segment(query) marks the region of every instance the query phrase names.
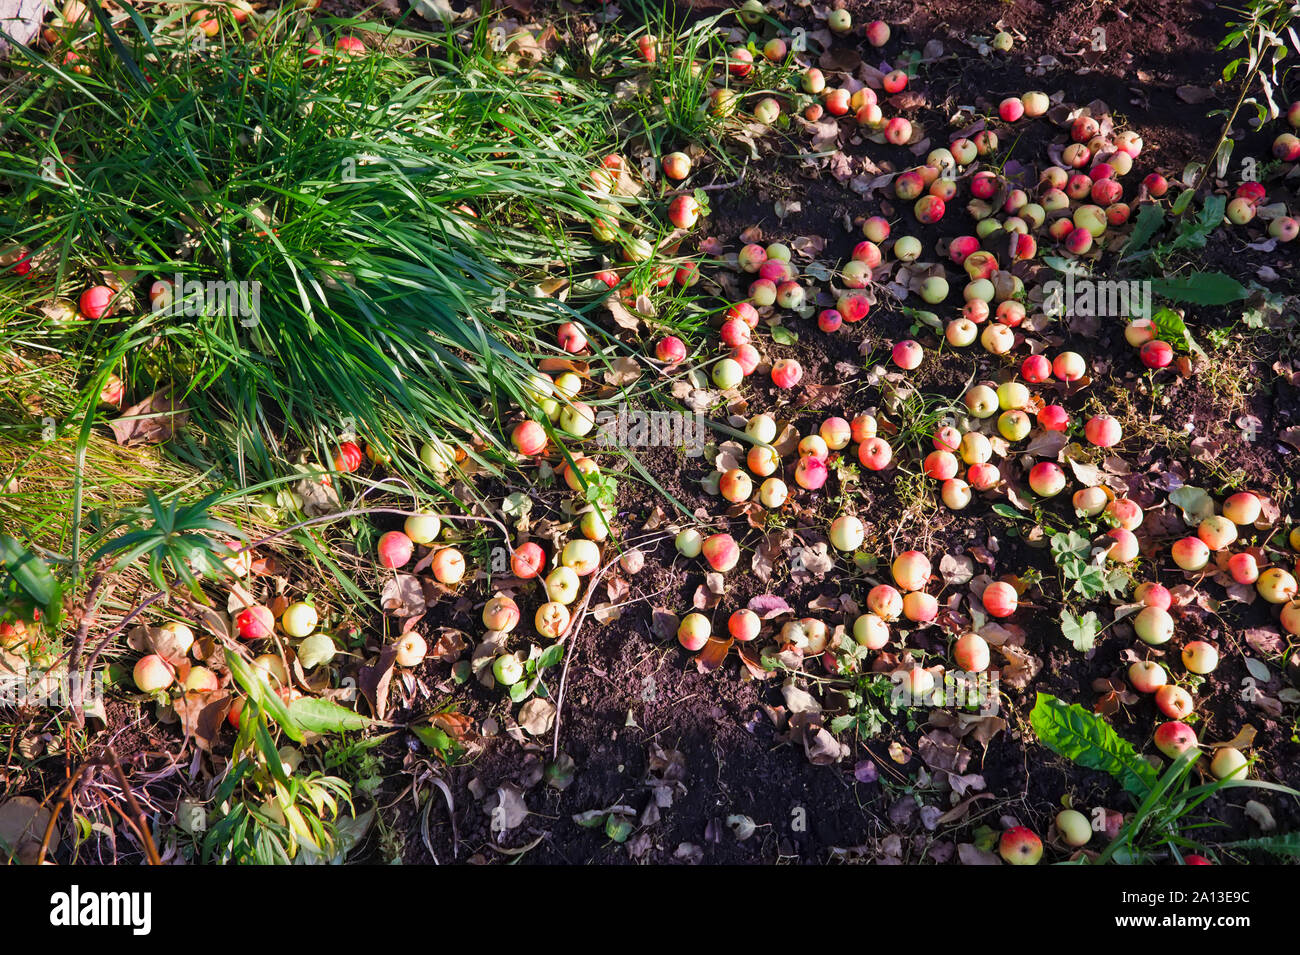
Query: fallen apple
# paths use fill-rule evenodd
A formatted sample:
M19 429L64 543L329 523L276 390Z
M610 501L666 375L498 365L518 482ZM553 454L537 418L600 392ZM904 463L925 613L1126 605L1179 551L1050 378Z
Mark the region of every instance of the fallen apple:
M1035 833L1023 826L1017 826L1004 831L999 840L999 854L1004 861L1013 865L1036 865L1041 859L1043 850L1041 841Z
M148 654L138 660L133 669L133 679L138 689L146 693L155 693L170 686L175 681L175 672L173 667L162 657L156 654Z

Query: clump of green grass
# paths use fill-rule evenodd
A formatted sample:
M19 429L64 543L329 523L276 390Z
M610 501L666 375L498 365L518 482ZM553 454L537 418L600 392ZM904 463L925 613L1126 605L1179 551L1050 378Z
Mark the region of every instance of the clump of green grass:
M274 477L302 446L326 456L340 436L352 431L410 459L428 437L446 438L487 461L501 444L506 403L531 404L524 385L539 356L559 354L547 327L576 313L535 289L537 281L595 253L584 228L610 200L584 191L591 168L609 147L611 128L606 94L551 70L494 54L482 31L433 48L426 43L400 59L377 51L352 59L312 54L293 14L273 14L253 40L229 30L197 49L181 34L167 43L165 31L98 32L77 50L90 75L80 75L30 53L27 82L6 124L0 156L0 230L32 249L59 291L74 295L108 268L127 286L114 321L56 326L36 312L4 327L0 347L19 339L73 362L86 385L79 410L89 412L100 382L111 372L122 373L133 395L178 386L209 440L205 451L236 473ZM258 290L256 316L206 302L152 311L144 298L150 281L175 277ZM625 227L635 229L639 203L626 199Z

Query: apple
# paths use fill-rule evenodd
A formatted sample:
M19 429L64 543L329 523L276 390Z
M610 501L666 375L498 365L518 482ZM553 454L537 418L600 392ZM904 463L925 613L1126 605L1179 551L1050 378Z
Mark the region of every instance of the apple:
M1258 580L1260 572L1254 555L1246 552L1242 552L1231 555L1226 568L1236 583L1243 585L1253 584Z
M829 448L825 441L818 434L810 434L800 440L797 447L797 452L800 457L814 457L824 462L829 458Z
M996 391L999 407L1004 410L1013 410L1022 409L1029 405L1030 397L1030 392L1024 384L1014 381L1009 381L999 385Z
M1173 618L1168 611L1155 606L1145 606L1136 616L1134 620L1134 629L1141 640L1150 645L1159 645L1167 642L1173 637L1175 626Z
M173 667L162 657L156 654L148 654L139 659L133 669L133 679L138 689L146 693L155 693L171 685L175 679L175 672Z
M1041 461L1033 466L1029 473L1028 482L1032 490L1041 497L1052 497L1061 492L1065 487L1067 480L1065 473L1056 463L1049 461Z
M216 674L205 666L196 666L191 668L183 683L183 688L186 693L193 692L201 693L215 691L220 688L220 682Z
M536 456L541 454L545 449L548 439L545 429L535 421L527 420L516 425L511 434L511 442L519 453L528 456Z
M690 175L692 164L690 157L682 152L673 152L664 157L661 164L664 173L668 178L678 181L685 179Z
M701 553L706 561L713 570L725 573L731 570L738 564L741 553L739 546L731 535L726 533L720 533L709 536L702 542Z
M511 556L511 570L514 575L522 579L531 579L539 574L545 563L545 554L541 547L534 542L527 542L515 548Z
M894 363L900 368L906 370L913 370L920 366L924 355L924 350L918 343L912 340L905 340L897 343L893 346L891 357Z
M1167 683L1167 673L1161 665L1153 661L1136 661L1129 667L1128 674L1129 679L1134 688L1141 693L1154 693Z
M287 607L281 617L281 626L287 635L294 638L305 638L315 631L319 619L318 614L313 606L304 602L297 602Z
M1049 431L1065 432L1068 428L1070 420L1068 413L1064 407L1055 404L1046 405L1038 411L1036 418L1040 426Z
M949 344L955 347L967 347L975 341L979 334L978 327L974 322L964 317L949 322L945 328L945 338Z
M582 402L574 402L563 407L560 413L558 423L561 429L574 437L584 437L595 427L595 410L589 405Z
M824 485L829 475L829 469L825 460L809 456L800 458L795 470L795 482L801 487L807 490L818 490Z
M559 470L569 488L576 493L583 493L588 483L596 479L599 474L599 466L593 459L584 455L579 455L570 462L566 462L560 466Z
M1247 759L1240 751L1232 747L1220 747L1211 762L1210 772L1216 779L1243 778L1247 775Z
M1171 759L1175 759L1186 751L1197 746L1197 738L1194 730L1186 724L1178 721L1171 721L1163 724L1156 729L1154 736L1155 745L1165 756Z
M748 419L745 426L745 433L750 439L761 444L768 444L775 440L777 433L776 421L768 414L757 414Z
M580 326L573 322L564 322L557 328L557 342L566 353L577 354L584 350L588 344L587 336Z
M599 545L590 540L578 539L567 542L562 550L560 560L562 566L570 568L580 577L589 575L599 568L601 555Z
M1218 666L1219 656L1217 649L1207 641L1191 641L1183 648L1181 653L1183 664L1189 672L1202 675L1210 673Z
M891 572L896 584L905 591L920 591L930 580L932 569L929 559L921 552L914 550L901 552L895 559L891 567Z
M1198 537L1185 537L1175 542L1171 548L1171 556L1175 563L1182 569L1189 572L1199 571L1206 566L1210 557L1210 551L1206 544Z
M841 515L832 522L829 534L832 545L838 550L844 552L856 551L863 543L865 536L865 530L861 520L851 515Z
M963 398L964 403L972 415L979 418L988 418L998 411L999 407L997 392L986 385L976 385L967 390ZM995 326L1004 328L1004 326Z
M89 288L82 292L78 301L78 307L83 316L89 319L98 319L112 315L115 309L113 302L115 293L110 287L101 285Z
M1076 848L1084 846L1091 840L1093 833L1091 822L1083 813L1073 809L1066 809L1058 813L1055 820L1056 829L1062 840L1068 845Z
M1018 604L1018 594L1013 586L1003 581L994 581L987 586L981 598L985 609L992 617L1003 618L1010 616L1016 611Z
M429 513L419 512L407 517L404 522L403 531L408 538L415 544L427 545L433 542L439 535L441 528L441 522L438 515Z
M436 580L440 583L447 586L456 584L463 578L466 571L466 563L463 555L456 547L446 547L437 551L433 557L430 568Z
M898 260L904 262L913 262L921 255L923 250L920 240L913 236L902 236L895 240L892 250L894 257Z
M776 361L772 366L771 375L773 383L781 389L790 389L798 383L802 376L802 368L797 360L783 358Z
M752 243L743 246L738 255L738 263L743 271L751 274L757 273L767 259L767 255L763 246Z
M834 33L841 35L847 34L852 29L852 18L850 12L842 8L829 11L827 18L827 26Z
M842 417L833 416L824 420L819 428L818 433L829 450L840 450L848 446L852 438L852 428L850 422Z
M679 532L675 538L675 547L679 554L689 559L699 556L702 550L703 536L699 531L692 528L688 528Z
M1293 599L1282 606L1280 617L1280 622L1285 630L1292 635L1300 636L1300 599Z
M1000 118L1005 122L1015 122L1025 115L1025 107L1023 102L1020 97L1007 97L1000 102L998 110Z
M1014 865L1035 865L1041 860L1043 850L1041 841L1038 836L1026 827L1017 826L1003 832L999 840L999 854L1005 862Z
M501 654L495 658L492 667L492 673L495 680L503 686L512 686L520 682L523 678L525 673L524 664L516 654Z
M1179 720L1185 719L1193 710L1194 702L1189 692L1182 687L1174 684L1166 684L1156 688L1154 699L1157 707L1164 715L1172 719Z
M1173 361L1173 350L1170 344L1161 340L1154 339L1142 345L1139 352L1139 356L1143 364L1152 369L1159 369L1165 367Z
M1144 513L1141 507L1134 500L1127 498L1116 498L1108 503L1105 510L1106 514L1117 523L1121 529L1133 531L1143 523Z
M289 685L289 679L288 672L282 659L277 654L268 653L255 656L251 662L251 666L255 674L264 682L275 687L285 687Z
M760 362L760 356L756 348L751 344L745 344L732 349L728 356L740 366L742 375L747 377L756 370Z
M959 446L960 457L967 465L983 464L989 462L993 453L992 444L988 437L979 432L968 432L962 436Z
M859 445L859 460L863 467L873 471L881 471L888 467L892 460L893 454L892 449L887 441L879 437L871 437Z
M506 633L513 631L521 618L521 613L518 604L511 598L501 594L496 594L486 602L482 611L482 620L486 629Z
M960 467L958 460L953 453L945 450L936 450L928 454L923 462L923 469L927 476L940 481L944 481L955 477Z
M258 604L247 607L238 614L236 618L237 631L241 639L250 640L263 639L271 636L274 631L275 619L271 610L266 606Z
M738 46L732 49L728 55L727 64L728 71L734 76L741 78L745 77L751 72L753 63L753 56L747 48Z
M1096 446L1104 448L1112 447L1120 441L1122 436L1122 430L1119 421L1107 414L1100 414L1089 419L1085 426L1085 436L1087 440Z
M713 384L724 390L729 390L738 386L744 378L743 368L735 359L727 357L720 360L715 364L712 373Z
M534 626L539 635L552 639L557 639L565 633L570 622L570 613L567 606L563 603L553 600L541 604L535 614L534 621Z
M364 43L360 38L352 36L342 36L336 41L335 48L337 52L346 56L350 56L361 55L365 53L366 48Z
M728 631L734 639L740 642L748 642L754 640L760 632L762 622L760 617L750 609L739 609L728 618Z
M874 47L878 48L884 46L888 41L890 37L890 29L889 25L879 19L868 24L865 28L865 35L869 43Z
M746 464L753 473L761 477L765 477L774 474L781 465L780 454L770 445L753 445L746 455Z
M1273 567L1262 572L1256 582L1256 587L1259 594L1265 601L1274 604L1286 604L1297 597L1297 582L1295 577L1283 568Z
M926 623L934 620L939 611L938 601L934 596L922 591L914 591L906 594L903 599L903 614L909 620L921 623Z
M1107 551L1108 559L1122 563L1130 563L1138 558L1140 551L1139 543L1132 531L1122 527L1118 527L1106 532L1105 536L1112 541Z
M690 229L698 222L701 212L700 203L692 195L680 195L671 201L668 211L668 216L673 225L680 229Z
M684 617L680 622L677 632L678 641L687 650L693 652L702 650L708 642L711 632L711 626L708 618L697 612L692 612Z
M772 477L765 480L759 488L759 499L761 504L768 509L776 509L781 507L788 498L788 488L784 481L778 478Z
M942 482L940 489L940 498L950 510L959 511L965 509L969 504L972 498L971 485L959 478L950 478Z
M1009 326L998 323L988 325L981 333L980 341L983 348L990 353L996 355L1005 355L1015 346L1015 334Z
M1262 508L1262 502L1258 496L1250 492L1238 492L1227 498L1222 505L1222 514L1238 526L1253 525L1259 518Z
M990 663L990 651L988 643L979 634L972 632L967 632L959 637L955 642L953 648L953 657L959 667L969 673L980 673L986 671Z
M903 606L903 599L898 590L888 584L881 584L873 587L868 593L867 600L868 608L875 614L885 621L894 621L902 614Z
M853 625L853 635L856 642L870 650L879 650L886 646L889 640L889 627L883 618L875 613L868 613L858 616Z
M1226 517L1217 515L1211 515L1200 522L1197 528L1197 537L1212 551L1222 550L1234 543L1237 537L1236 525Z
M901 668L894 670L891 674L891 679L894 684L905 691L908 699L906 705L916 706L923 705L927 700L934 689L935 683L934 675L931 671L918 666L910 669Z

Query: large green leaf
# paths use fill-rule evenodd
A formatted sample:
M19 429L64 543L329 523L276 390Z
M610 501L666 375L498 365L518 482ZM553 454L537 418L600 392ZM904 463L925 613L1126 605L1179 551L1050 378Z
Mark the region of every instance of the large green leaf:
M1203 305L1221 305L1245 299L1249 292L1241 282L1221 272L1199 272L1179 278L1158 278L1152 280L1152 291L1159 296L1170 300Z
M1076 704L1068 704L1048 694L1039 693L1030 718L1032 727L1042 743L1055 752L1086 768L1104 771L1113 777L1130 793L1141 798L1157 783L1157 771L1147 762L1101 718Z
M43 607L50 607L59 599L61 592L59 584L44 561L11 536L0 534L0 568L11 576L35 603Z
M293 701L288 707L290 715L300 727L308 731L318 733L340 732L365 729L371 725L374 721L345 707L328 700L310 697L304 697Z

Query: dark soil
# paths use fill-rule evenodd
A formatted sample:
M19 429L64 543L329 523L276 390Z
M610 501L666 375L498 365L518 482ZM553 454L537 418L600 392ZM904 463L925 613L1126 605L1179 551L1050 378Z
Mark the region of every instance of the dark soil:
M684 614L703 575L664 542L633 580L633 592L648 595L607 626L586 623L574 652L563 704L560 746L577 764L573 783L561 793L539 781L526 756L550 759L551 736L528 746L498 736L470 764L447 771L457 803L458 846L439 806L431 840L439 860L509 861L495 846L526 846L529 862L821 862L857 858L947 861L977 827L1010 815L1044 833L1066 797L1077 807L1131 808L1108 776L1078 769L1034 743L1026 721L1036 690L1088 705L1098 698L1093 681L1123 674L1136 640L1123 623L1108 631L1085 656L1064 644L1056 617L1060 591L1051 557L979 503L959 515L943 509L904 513L888 472L865 477L854 494L879 554L889 557L891 538L900 537L936 557L978 545L996 552L995 575L1035 569L1044 576L1043 595L1015 616L1042 670L1026 689L1008 691L1001 714L1009 726L985 748L970 742L968 773L981 773L993 798L977 803L961 825L928 832L917 815L920 804L947 810L956 800L917 756L898 766L888 752L893 742L917 751L919 737L934 728L922 713L896 717L878 738L851 742L848 758L829 766L816 766L774 724L769 708L782 703L775 682L752 681L733 655L716 672L701 674L676 643L653 636L649 611L658 605ZM944 129L948 107L967 102L989 112L1003 96L1034 88L1065 92L1067 101L1102 99L1146 140L1131 180L1157 169L1168 174L1205 157L1218 137L1221 120L1183 102L1174 91L1183 85L1213 87L1220 102L1230 94L1215 83L1225 59L1214 50L1224 17L1209 3L1151 2L1131 11L1090 3L849 3L858 23L880 16L896 28L882 59L936 37L957 54L926 69L921 86L932 106L905 113L927 128ZM1254 414L1265 437L1295 423L1300 396L1268 368L1283 344L1259 334L1250 353L1233 350L1231 377L1275 386L1245 390L1237 407L1201 374L1169 377L1154 399L1119 323L1101 328L1052 328L1046 336L1055 348L1076 348L1094 365L1093 386L1060 398L1072 412L1131 403L1134 422L1156 416L1166 425L1132 437L1121 450L1136 455L1131 493L1138 498L1147 486L1140 472L1183 462L1185 482L1218 493L1240 486L1289 492L1287 449L1270 440L1246 441L1233 420ZM817 234L829 240L822 260L844 260L861 234L841 226L875 213L912 220L880 195L866 201L819 169L798 176L790 160L770 155L749 171L742 186L716 194L707 233L736 248L741 231L759 226L764 242ZM1202 740L1227 740L1254 724L1263 779L1297 783L1293 719L1278 720L1241 699L1246 655L1267 656L1247 646L1243 634L1270 621L1266 605L1211 612L1193 604L1180 613L1180 635L1210 639L1224 650L1224 663L1197 693ZM841 382L835 394L796 389L792 398L751 382L750 410L776 410L808 432L827 414L876 407L881 394L860 375L846 381L838 363L860 366L862 340L877 348L912 333L908 317L881 304L861 326L827 337L811 321L789 320L799 344L767 347L765 357L798 357L810 382ZM624 845L574 822L573 815L623 804L641 814L652 800L646 781L652 752L678 751L685 769L684 790ZM913 380L922 391L957 398L972 373L996 380L1013 366L970 349L925 365ZM778 569L770 584L737 571L713 616L716 633L730 611L760 592L777 593L798 609L838 588L829 581L798 585ZM699 492L698 481L712 466L662 451L642 457L655 479L686 505L716 515L718 501ZM478 798L506 783L520 784L532 815L519 829L495 839ZM1243 252L1221 231L1204 254L1204 267L1243 275L1263 266L1290 269L1282 253ZM1030 39L1006 57L979 58L959 37L996 32L989 13ZM1158 712L1147 698L1125 706L1111 720L1136 746L1148 750ZM1210 840L1257 834L1236 796L1205 807L1228 826ZM1039 166L1055 130L1040 122L1015 143L1011 159ZM1198 336L1235 323L1223 308L1189 309L1188 324ZM1202 460L1172 438L1189 421L1214 447ZM906 150L871 145L873 161L902 168L918 161ZM836 511L834 478L809 506L824 524ZM747 815L759 828L743 843L726 830L726 819ZM620 516L638 528L655 501L650 495ZM779 198L800 200L803 210L778 221L771 205ZM1270 802L1284 830L1296 822L1292 803ZM1172 527L1143 539L1150 550L1182 533ZM920 634L913 644L943 655L943 639ZM964 232L958 215L925 234ZM1105 53L1089 49L1094 26L1105 29ZM465 709L483 717L485 698L471 692ZM869 585L860 577L844 590L860 601ZM407 861L428 861L426 848L410 843ZM1267 150L1261 133L1238 148ZM746 557L761 535L745 528ZM1159 575L1169 587L1185 581L1166 570ZM1069 524L1069 504L1050 508Z

